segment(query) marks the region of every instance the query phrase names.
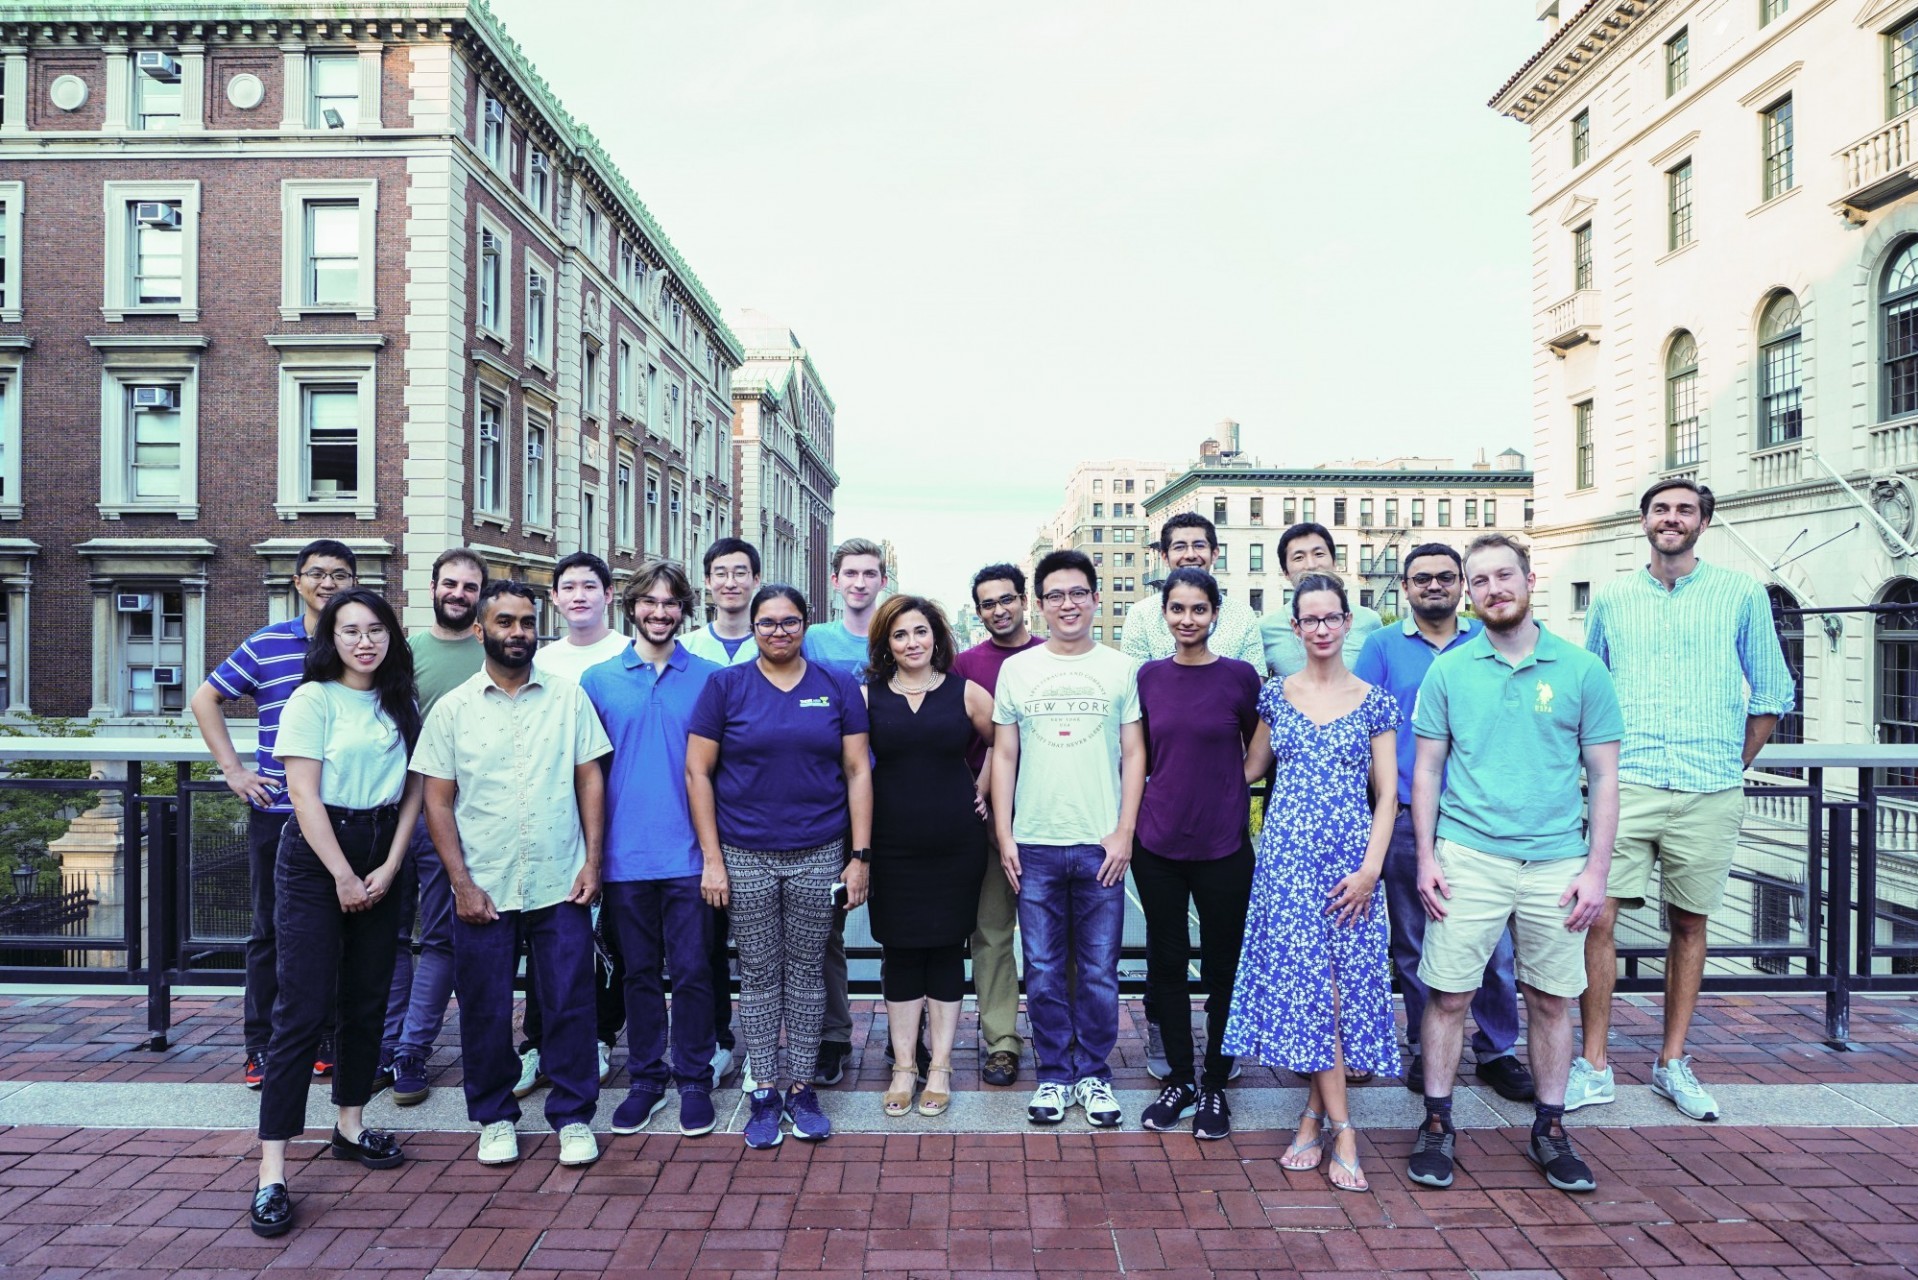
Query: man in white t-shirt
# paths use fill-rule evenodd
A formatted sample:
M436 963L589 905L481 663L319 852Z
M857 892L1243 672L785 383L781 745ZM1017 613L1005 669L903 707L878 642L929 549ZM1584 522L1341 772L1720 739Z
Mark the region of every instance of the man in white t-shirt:
M715 540L703 554L705 584L715 606L715 618L705 626L679 637L689 652L724 667L754 661L758 652L749 615L750 603L761 584L761 558L755 545L742 539L727 537Z
M1118 1020L1117 972L1124 915L1123 878L1130 862L1147 761L1134 660L1090 639L1090 626L1098 608L1097 572L1084 552L1060 549L1040 559L1034 586L1051 633L1047 643L1008 658L1000 671L994 706L995 733L991 771L992 811L1003 870L1015 893L1025 961L1028 1012L1039 1084L1027 1111L1032 1124L1058 1124L1076 1101L1092 1127L1116 1128L1123 1116L1111 1086L1108 1060L1116 1043Z

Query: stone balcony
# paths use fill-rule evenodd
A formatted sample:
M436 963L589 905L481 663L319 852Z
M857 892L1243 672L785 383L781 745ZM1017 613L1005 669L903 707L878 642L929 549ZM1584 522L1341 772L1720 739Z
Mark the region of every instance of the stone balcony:
M1914 121L1918 119L1918 109L1900 115L1838 151L1840 197L1832 206L1854 222L1861 222L1865 214L1918 189L1918 151L1914 151Z
M1602 324L1602 296L1600 290L1589 288L1578 290L1547 308L1542 316L1543 344L1561 359L1571 348L1583 343L1596 344L1599 340Z

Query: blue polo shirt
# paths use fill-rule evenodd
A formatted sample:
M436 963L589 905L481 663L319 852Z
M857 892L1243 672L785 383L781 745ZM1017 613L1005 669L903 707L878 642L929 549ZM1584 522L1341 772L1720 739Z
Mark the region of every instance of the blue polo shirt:
M808 628L804 635L802 652L809 662L828 667L859 685L865 684L869 654L867 637L852 635L840 620Z
M1534 651L1514 667L1493 648L1485 631L1435 660L1418 692L1413 724L1417 737L1449 740L1448 775L1440 801L1437 835L1479 851L1530 862L1585 857L1584 802L1580 786L1583 746L1622 740L1624 725L1610 675L1596 656L1540 628Z
M1401 624L1383 627L1369 634L1352 669L1359 678L1390 693L1402 713L1396 737L1400 805L1410 805L1413 771L1416 755L1416 736L1411 730L1411 719L1420 686L1436 658L1468 642L1479 628L1475 620L1460 616L1454 638L1442 649L1435 648L1418 630L1415 620L1408 616Z
M254 633L206 678L228 700L251 698L256 703L258 730L255 770L267 784L271 797L269 804L253 806L265 812L290 814L293 810L286 788L284 767L274 753L281 713L286 701L303 680L304 662L309 643L303 612L289 621L271 624Z
M607 805L603 878L608 881L662 880L700 874L702 855L690 817L685 776L688 731L693 711L707 682L720 668L677 643L662 670L643 659L634 646L584 672L579 682L597 712L614 748L607 765Z

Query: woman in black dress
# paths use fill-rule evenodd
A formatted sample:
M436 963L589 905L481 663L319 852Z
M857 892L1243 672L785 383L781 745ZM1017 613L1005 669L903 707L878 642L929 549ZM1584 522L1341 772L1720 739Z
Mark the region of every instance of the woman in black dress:
M872 934L884 949L882 980L896 1067L882 1105L889 1116L903 1116L912 1109L916 1044L922 1017L930 1024L930 1063L918 1110L929 1117L944 1113L950 1104L951 1060L964 986L965 947L976 926L977 903L986 866L985 769L975 778L965 759L975 736L990 740L992 699L981 686L949 673L955 652L949 625L936 603L902 594L881 604L870 630L870 678L866 687L874 761L874 814L869 905Z

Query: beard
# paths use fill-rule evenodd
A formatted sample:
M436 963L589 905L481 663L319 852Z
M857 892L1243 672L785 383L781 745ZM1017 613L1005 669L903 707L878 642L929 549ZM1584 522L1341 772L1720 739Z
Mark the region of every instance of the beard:
M1495 606L1500 615L1496 620L1489 611L1479 613L1481 623L1489 630L1501 634L1508 634L1520 628L1530 615L1529 596L1523 599Z
M1659 539L1663 534L1670 532L1682 532L1677 530L1655 530L1647 534L1648 540L1656 551L1663 555L1682 556L1692 551L1705 529L1702 524L1687 535L1678 547L1668 550L1660 546Z
M1457 601L1429 604L1415 598L1412 602L1411 607L1416 617L1428 622L1438 622L1455 614L1457 610Z
M467 604L462 600L435 598L432 602L432 608L436 624L448 630L458 631L470 628L475 620L476 606ZM452 613L453 608L463 609L463 613Z
M515 648L518 642L499 639L489 634L483 634L482 639L484 651L487 658L502 668L513 671L522 670L531 664L536 646L531 642L526 642L523 649Z

